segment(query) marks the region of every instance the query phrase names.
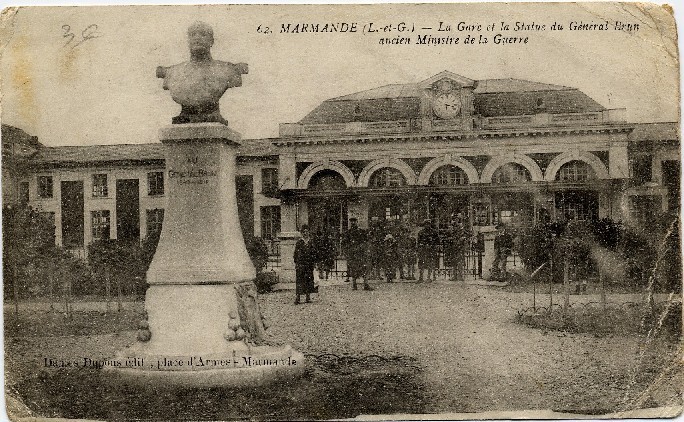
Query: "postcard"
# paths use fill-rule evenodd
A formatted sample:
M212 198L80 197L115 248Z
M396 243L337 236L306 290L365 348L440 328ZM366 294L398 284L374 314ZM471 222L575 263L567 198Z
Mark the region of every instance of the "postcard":
M1 25L3 254L5 411L11 421L54 418L97 420L398 420L664 418L682 414L682 272L680 234L680 115L679 54L673 9L665 4L603 3L517 3L13 7L3 10Z

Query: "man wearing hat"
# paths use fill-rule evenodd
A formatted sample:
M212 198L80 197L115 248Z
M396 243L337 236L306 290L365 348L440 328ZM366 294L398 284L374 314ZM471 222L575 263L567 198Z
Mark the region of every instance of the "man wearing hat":
M300 295L305 295L307 303L311 303L310 294L318 292L314 285L314 268L316 261L316 249L314 244L311 240L308 225L303 225L300 230L302 236L297 242L295 247L294 256L296 275L296 296L295 305L300 304Z

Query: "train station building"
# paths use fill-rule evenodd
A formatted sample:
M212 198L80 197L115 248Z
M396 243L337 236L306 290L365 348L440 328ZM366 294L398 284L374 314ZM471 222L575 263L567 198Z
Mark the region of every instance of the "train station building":
M495 226L500 223L515 227L529 226L541 221L608 218L639 225L661 212L678 210L680 198L680 152L678 123L629 123L624 109L608 109L576 88L515 79L473 80L446 70L423 81L389 85L326 100L295 123L281 123L278 138L244 140L238 154L238 201L243 234L265 238L271 251L270 269L278 272L283 283L294 277L293 250L301 225L308 224L313 232L333 233L338 242L354 217L362 228L379 221L397 221L413 229L428 217L439 228L458 218L474 232L486 234L485 263L492 260ZM25 202L54 219L58 243L77 251L96 238L141 239L161 225L166 201L164 187L167 178L162 145L151 144L63 147L37 147L32 156L22 158L23 170L13 172L12 193L3 201ZM3 136L3 154L11 139Z

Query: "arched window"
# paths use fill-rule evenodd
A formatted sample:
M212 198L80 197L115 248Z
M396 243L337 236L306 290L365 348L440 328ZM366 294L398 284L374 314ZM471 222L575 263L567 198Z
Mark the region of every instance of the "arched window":
M393 187L402 186L406 185L406 180L403 174L397 169L390 167L386 167L378 170L373 173L370 179L369 184L370 187Z
M531 181L531 175L528 169L517 163L507 163L498 168L492 175L492 183L497 184L520 183Z
M332 170L322 170L314 174L309 183L309 189L318 190L337 190L346 188L346 184L344 178L338 173Z
M578 160L574 160L563 165L556 174L556 180L566 182L580 182L595 179L596 177L594 170L588 163Z
M441 186L465 185L469 183L466 173L459 167L452 165L444 165L435 170L430 177L429 184Z

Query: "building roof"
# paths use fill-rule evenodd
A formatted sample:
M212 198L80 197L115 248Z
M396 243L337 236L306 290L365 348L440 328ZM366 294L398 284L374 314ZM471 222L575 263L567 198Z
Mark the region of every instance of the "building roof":
M160 162L165 159L163 143L148 143L146 144L125 144L103 145L73 146L47 147L42 148L32 159L33 163L38 166L55 165L81 165L103 163L117 163L128 162L133 163ZM256 140L243 140L238 150L238 156L266 156L275 154L271 141L258 139Z
M474 91L477 95L479 93L520 92L543 91L573 90L574 88L558 85L542 83L532 81L510 78L503 79L488 79L479 81Z
M156 144L128 144L106 145L72 146L48 147L41 150L34 158L34 162L46 164L51 163L70 163L75 164L80 163L103 162L138 161L149 161L160 160L164 158L163 146L160 142Z
M524 115L540 113L540 103L545 113L553 114L604 111L603 106L576 88L517 79L508 78L476 81L474 91L474 113L483 117ZM420 100L422 83L391 84L326 100L304 117L300 122L304 124L361 122L407 120L420 117Z
M670 140L679 141L680 137L680 127L678 123L674 122L660 122L656 123L640 123L636 124L633 130L630 134L629 139L633 141L655 141Z
M21 143L36 149L42 148L43 146L38 140L38 136L32 136L23 130L19 128L5 124L1 124L1 132L3 143L10 142Z
M339 97L328 100L326 101L353 101L375 99L404 98L409 97L419 97L419 87L417 83L411 83L409 84L391 84Z

